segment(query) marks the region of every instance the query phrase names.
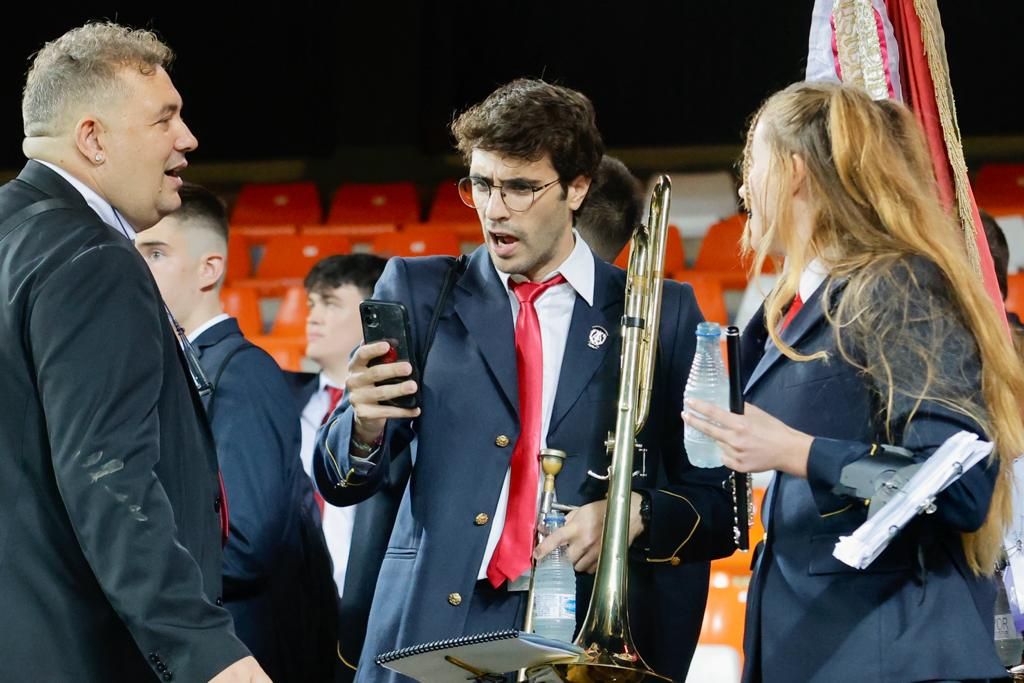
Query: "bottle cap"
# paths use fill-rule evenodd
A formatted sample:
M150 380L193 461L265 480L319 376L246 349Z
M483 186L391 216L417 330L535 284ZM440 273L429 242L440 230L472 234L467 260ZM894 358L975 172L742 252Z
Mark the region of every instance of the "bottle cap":
M718 322L702 322L697 325L696 334L699 337L721 337L721 328Z

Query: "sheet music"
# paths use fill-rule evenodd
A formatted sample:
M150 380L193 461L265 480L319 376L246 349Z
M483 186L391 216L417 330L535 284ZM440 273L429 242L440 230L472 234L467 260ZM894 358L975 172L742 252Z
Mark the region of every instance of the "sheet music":
M980 440L976 434L962 431L949 438L926 460L910 480L875 514L849 536L841 537L833 552L834 557L853 568L864 569L872 563L902 528L920 512L929 512L933 509L935 496L960 477L963 473L987 456L992 450L994 444Z
M1013 464L1013 480L1014 484L1012 502L1013 511L1012 524L1004 537L1004 547L1007 557L1008 565L1004 573L1004 579L1013 616L1019 630L1024 628L1024 457L1018 457Z

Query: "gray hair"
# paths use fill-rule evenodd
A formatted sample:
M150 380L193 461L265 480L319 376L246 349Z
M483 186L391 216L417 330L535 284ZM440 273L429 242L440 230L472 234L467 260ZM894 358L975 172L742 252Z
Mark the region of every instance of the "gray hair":
M159 67L168 68L173 58L173 52L152 31L131 29L112 22L95 22L72 29L57 39L48 43L35 55L27 76L22 102L24 133L27 137L50 135L60 132L77 105L92 103L126 91L117 77L122 68L137 68L141 74L150 75Z

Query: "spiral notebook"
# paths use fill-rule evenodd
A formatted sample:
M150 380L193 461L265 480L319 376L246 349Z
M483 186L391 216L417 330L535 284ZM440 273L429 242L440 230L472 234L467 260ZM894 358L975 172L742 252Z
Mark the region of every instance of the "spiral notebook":
M377 664L425 683L446 683L476 679L488 681L488 675L496 675L558 662L571 661L583 653L582 649L571 643L546 638L533 634L512 629L430 642L384 653L376 657Z

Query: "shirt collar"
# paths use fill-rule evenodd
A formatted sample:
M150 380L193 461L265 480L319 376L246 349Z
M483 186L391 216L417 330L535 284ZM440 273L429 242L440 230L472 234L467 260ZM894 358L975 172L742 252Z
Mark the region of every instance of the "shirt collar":
M578 232L574 228L573 235L575 242L573 250L560 266L544 277L542 281L550 279L559 273L565 278L567 282L589 305L593 305L595 273L594 257L589 247ZM511 275L495 268L504 287L510 292L509 279L524 280L520 275Z
M131 225L104 199L90 187L60 167L47 161L36 159L35 161L54 171L75 188L83 197L90 208L108 225L127 237L130 241L134 241L137 233Z
M323 392L326 388L330 387L337 388L342 388L337 383L331 380L322 370L318 375L319 392Z
M829 270L820 259L816 258L809 262L801 274L798 291L802 301L807 302L815 292L829 275Z
M221 313L201 325L187 335L188 340L190 343L194 343L202 333L230 317L227 313Z

